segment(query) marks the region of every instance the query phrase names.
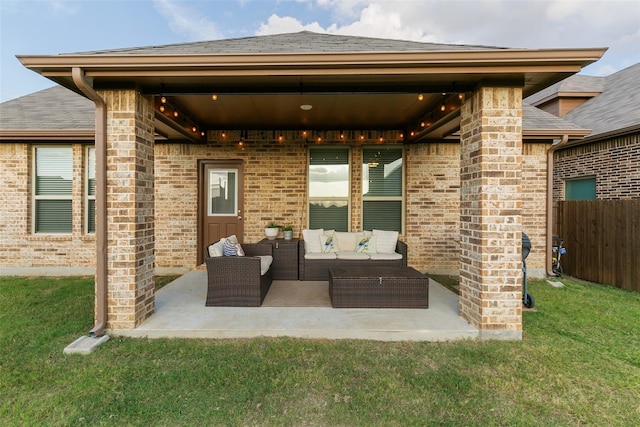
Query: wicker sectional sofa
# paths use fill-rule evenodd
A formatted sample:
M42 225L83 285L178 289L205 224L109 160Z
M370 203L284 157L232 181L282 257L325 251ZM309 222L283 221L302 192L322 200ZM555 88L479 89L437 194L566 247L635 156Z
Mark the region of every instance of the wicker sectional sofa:
M335 267L346 267L365 266L390 267L407 266L407 244L397 239L397 233L393 232L378 230L357 233L353 232L339 232L319 230L303 230L303 238L300 242L298 250L299 280L306 281L329 281L329 269ZM363 245L362 241L367 241L368 245ZM334 247L329 248L329 241Z

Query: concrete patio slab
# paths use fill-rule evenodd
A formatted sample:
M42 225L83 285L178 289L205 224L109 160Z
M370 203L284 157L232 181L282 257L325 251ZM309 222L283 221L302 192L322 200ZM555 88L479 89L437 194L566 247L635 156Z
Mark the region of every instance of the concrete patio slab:
M198 270L187 273L158 291L156 295L156 311L144 323L135 329L110 331L111 336L158 338L215 338L219 339L269 337L290 337L320 339L363 339L385 341L443 341L479 338L479 332L460 317L458 311L458 296L434 281L430 281L429 309L352 309L346 308L334 309L329 306L299 307L205 307L207 271ZM296 282L301 288L309 282ZM274 281L273 287L278 285L278 281Z

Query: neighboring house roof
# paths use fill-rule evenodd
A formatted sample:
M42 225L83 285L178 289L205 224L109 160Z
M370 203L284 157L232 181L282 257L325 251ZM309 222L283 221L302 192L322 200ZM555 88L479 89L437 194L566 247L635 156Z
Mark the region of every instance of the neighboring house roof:
M541 103L560 96L572 97L573 96L588 94L594 96L602 92L604 88L604 77L600 77L580 75L575 75L552 85L532 95L525 99L526 102L533 105L538 105Z
M137 47L76 53L74 54L99 55L126 54L139 55L182 55L223 53L227 54L276 53L297 53L394 52L433 51L507 49L499 47L471 45L441 44L365 37L315 33L308 31L301 32L260 36L155 46Z
M523 105L523 120L522 122L523 134L529 134L533 136L544 131L551 134L556 130L558 134L563 133L572 136L583 136L589 134L589 130L583 128L562 118L546 112L525 102Z
M640 126L640 62L604 78L604 87L601 94L587 101L564 116L565 119L584 127L592 129L592 136L633 127Z
M83 131L87 135L93 134L95 126L95 108L93 102L61 86L57 86L8 101L0 104L0 136L12 136L32 134L44 136L48 133L52 136L59 135L61 131Z

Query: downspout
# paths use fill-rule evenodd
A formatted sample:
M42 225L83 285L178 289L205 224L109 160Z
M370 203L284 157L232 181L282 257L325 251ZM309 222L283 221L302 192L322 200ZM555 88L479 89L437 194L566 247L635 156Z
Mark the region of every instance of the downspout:
M563 135L561 141L552 145L547 151L547 190L546 213L546 274L549 276L555 276L552 270L552 256L553 234L553 190L554 152L566 145L569 139L569 135Z
M95 114L95 140L96 162L96 258L95 291L96 295L95 324L89 333L89 337L98 337L103 335L107 322L107 247L106 204L106 146L107 124L107 107L105 102L86 80L83 69L73 66L72 73L73 81L86 97L93 101L96 107Z

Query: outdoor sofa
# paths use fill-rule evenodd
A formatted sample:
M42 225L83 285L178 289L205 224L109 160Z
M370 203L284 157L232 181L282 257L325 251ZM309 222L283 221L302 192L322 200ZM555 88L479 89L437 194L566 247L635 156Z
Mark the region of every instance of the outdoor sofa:
M261 306L273 280L273 248L271 244L238 244L234 236L222 239L208 247L209 257L205 259L207 270L208 284L207 291L206 306ZM231 246L235 247L236 253L230 253Z
M407 243L398 240L398 233L393 231L377 230L358 232L336 232L332 230L315 229L315 230L302 230L302 238L298 248L299 280L306 281L328 281L330 277L329 269L336 267L351 267L362 266L391 267L407 266Z

